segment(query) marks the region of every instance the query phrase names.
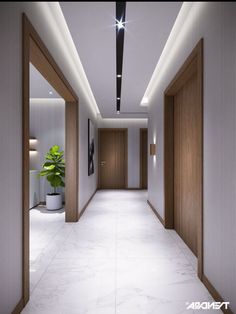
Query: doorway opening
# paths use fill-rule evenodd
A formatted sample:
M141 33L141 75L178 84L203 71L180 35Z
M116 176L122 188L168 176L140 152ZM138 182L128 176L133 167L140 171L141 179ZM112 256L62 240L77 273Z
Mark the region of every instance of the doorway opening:
M196 256L198 265L198 276L202 280L203 270L203 40L200 40L172 81L165 91L164 100L164 191L165 206L164 223L166 228L175 230Z
M128 168L127 164L128 160L127 155L128 150L127 146L128 136L128 130L120 128L115 129L113 128L99 128L98 131L98 144L99 148L98 165L98 178L99 178L98 182L99 189L127 189L127 172Z
M141 128L140 131L140 189L147 189L148 183L148 129L146 128Z
M47 268L51 260L52 247L54 252L57 247L58 237L62 235L65 222L64 197L64 161L63 163L64 156L60 156L65 150L65 101L61 97L37 70L30 62L30 111L29 115L30 123L30 137L29 141L30 147L29 157L30 155L29 188L30 194L29 203L30 215L29 213L30 227L29 235L30 241L30 291L31 293L38 283L42 274ZM57 175L55 176L55 167L51 170L46 171L44 176L39 175L46 161L48 166L56 166ZM46 179L49 175L58 186L54 189ZM51 198L57 202L50 202ZM54 154L52 148L56 149ZM53 195L56 191L57 195Z
M39 36L25 14L23 14L23 19L22 23L23 29L23 83L23 104L22 157L22 188L23 240L23 294L22 298L24 306L28 302L30 293L29 266L29 201L29 177L30 163L29 156L30 146L29 142L30 136L30 101L29 96L30 70L30 63L35 67L48 82L65 101L65 164L66 168L65 181L65 218L66 222L74 222L78 221L78 141L78 98Z

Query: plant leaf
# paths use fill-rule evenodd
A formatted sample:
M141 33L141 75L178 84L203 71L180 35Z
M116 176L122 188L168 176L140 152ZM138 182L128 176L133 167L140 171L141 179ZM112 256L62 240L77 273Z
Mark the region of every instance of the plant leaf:
M45 169L48 170L52 170L56 167L54 166L56 165L52 164L48 166L44 166Z

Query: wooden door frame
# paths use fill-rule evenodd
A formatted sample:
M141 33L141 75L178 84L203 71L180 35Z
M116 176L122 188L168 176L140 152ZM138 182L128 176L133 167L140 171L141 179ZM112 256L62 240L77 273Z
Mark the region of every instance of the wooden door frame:
M100 156L101 138L100 140L101 132L108 131L106 132L115 131L113 132L123 131L125 134L125 187L127 190L128 184L128 129L126 128L98 128L98 189L102 188L101 187L100 182Z
M22 217L23 215L22 226L23 237L22 241L23 249L22 270L23 274L22 281L22 298L21 303L24 307L29 299L30 292L29 287L29 197L29 135L30 131L29 122L29 81L30 83L29 67L30 61L37 69L61 96L65 101L65 152L66 162L65 193L66 197L65 210L66 222L74 222L78 221L78 171L79 167L78 152L78 98L50 53L29 20L25 14L23 14L22 21L22 63L23 67L22 76L22 141Z
M142 150L143 149L142 136L143 132L146 131L147 133L147 145L148 143L148 128L140 128L140 189L143 189L142 182L143 171L142 170L142 159L143 161ZM148 170L147 168L147 172L148 174ZM147 158L148 160L148 155Z
M200 279L202 279L203 273L203 39L201 39L191 53L167 88L164 93L164 224L166 229L174 229L174 96L177 92L195 72L197 76L197 86L198 102L202 112L201 116L201 137L202 141L201 162L201 199L200 201L202 205L200 210L197 214L198 217L197 222L197 241L198 275Z

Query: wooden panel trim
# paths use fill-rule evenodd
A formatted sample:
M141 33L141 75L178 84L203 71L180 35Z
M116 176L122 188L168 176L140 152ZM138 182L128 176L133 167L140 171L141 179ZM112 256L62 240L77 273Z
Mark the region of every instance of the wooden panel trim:
M64 97L66 102L71 104L74 103L78 111L78 98L75 93L46 47L34 28L25 14L23 14L22 17L22 96L22 226L23 233L22 242L23 249L22 256L22 296L24 307L29 299L30 290L29 289L29 198L29 175L28 177L29 169L29 78L29 63L31 60L42 75L50 80L50 83L61 96ZM78 175L78 157L75 157L77 162L74 162L74 171L76 174L74 178ZM78 209L74 203L73 208L75 212L73 213L74 221L77 221ZM76 191L76 200L78 205L77 194L78 196L78 179L76 179L74 183L74 188ZM73 134L73 138L72 142L76 138L78 142L78 125L77 128L77 132ZM78 115L74 115L72 120L78 120ZM78 144L77 142L74 149L77 150L77 156L78 156ZM31 54L37 54L38 58L35 57ZM66 111L68 110L68 106L66 104Z
M66 164L65 187L66 202L65 203L65 214L66 222L77 222L79 217L78 206L78 161L79 155L78 151L79 147L78 139L76 135L78 135L78 119L73 118L78 116L78 103L74 102L66 102L65 109L65 144L66 158L65 160Z
M142 155L143 157L142 152L143 146L142 137L142 133L146 131L148 132L148 128L140 128L139 137L140 137L139 142L140 147L139 151L140 159L139 158L140 162L139 163L140 165L139 169L140 173L140 189L143 189L143 186L142 182L143 178L142 163ZM148 141L148 136L147 138L147 143ZM147 170L148 172L148 169Z
M173 196L174 192L174 181L173 179L174 167L174 118L173 97L165 95L164 116L164 209L165 207L164 216L165 224L166 228L170 229L174 228L174 200Z
M31 53L29 55L29 59L43 76L47 79L54 89L67 101L77 101L78 97L67 80L63 73L57 64L42 40L28 18L24 12L23 14L23 24L25 25L27 33L27 37L29 38L29 48ZM50 70L49 72L45 67L43 73L42 71L43 64L47 64ZM51 72L54 72L54 76L51 80ZM55 82L59 84L59 86L55 86Z
M96 189L91 196L87 202L84 206L79 214L79 220L81 218L88 206L93 198L97 191L97 189Z
M12 314L20 314L24 307L24 302L23 297L18 303L15 308L12 312Z
M148 205L149 205L153 212L164 227L165 227L165 223L162 217L160 216L158 212L155 208L148 199L147 201Z
M124 160L125 164L125 187L127 190L128 184L128 128L127 128L124 130L125 134L125 162Z
M211 295L217 303L218 302L224 302L223 298L221 296L211 283L207 277L203 273L202 280L202 281L206 288L207 288ZM226 310L225 308L221 308L222 312L228 314L233 314L232 310L230 308Z
M199 65L199 57L201 60L203 49L203 38L200 39L200 40L194 48L181 67L166 89L164 93L166 94L164 95L172 95L176 94L176 93L195 72L199 70L199 67L196 71L196 69Z
M203 38L197 44L182 66L166 89L164 95L164 190L165 224L166 228L174 228L174 223L173 216L174 210L173 195L174 191L173 184L174 166L173 153L174 149L173 114L173 96L185 83L194 72L197 76L198 92L198 97L202 111L202 115L201 128L202 132L201 136L202 140L202 155L201 172L202 180L201 202L202 206L201 210L198 214L197 239L198 263L198 275L200 279L202 279L203 271L203 149L204 145L203 138L203 65Z
M22 228L23 236L22 243L23 247L22 260L22 294L23 306L28 302L30 290L29 289L29 223L29 203L29 175L28 177L29 169L29 115L29 79L30 81L29 72L29 48L30 32L29 28L30 26L27 19L25 15L23 15L22 28L22 67L23 65L22 78L23 85L22 100L23 107L22 110L22 137L23 135L22 144L22 218Z
M127 189L128 185L128 128L98 128L98 189L101 189L100 174L100 156L101 138L101 132L108 132L112 131L115 132L124 131L125 133L125 172L125 189ZM113 189L117 189L115 188L110 188Z

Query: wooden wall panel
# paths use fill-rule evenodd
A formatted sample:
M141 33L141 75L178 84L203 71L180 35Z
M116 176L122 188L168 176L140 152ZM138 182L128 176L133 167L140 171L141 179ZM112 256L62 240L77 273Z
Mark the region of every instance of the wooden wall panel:
M186 60L165 91L164 98L165 105L164 108L164 182L165 212L164 219L166 228L174 228L174 224L177 231L181 233L182 224L188 225L193 223L193 219L195 219L196 230L194 232L196 235L195 243L190 243L198 258L198 276L202 280L203 272L203 39L201 39ZM189 148L192 146L181 141L182 136L188 134L186 127L189 127L195 142L196 149L194 155L195 160L175 160L174 153L181 149L187 157L191 156ZM184 98L188 103L192 96L197 107L194 118L190 118L189 124L182 121L176 126L174 120L183 119L178 116L193 114L187 112L188 108L175 108L174 98L179 104ZM181 184L174 179L174 175L182 178L184 173L191 163L192 170L198 169L197 173L188 173L188 176L193 178L194 181L199 183L199 188L195 186L194 193L190 189L187 183ZM174 202L182 206L182 203L190 204L194 201L195 204L190 206L195 207L194 216L188 215L183 215L180 210L174 213ZM182 89L185 84L191 84L191 80L195 76L193 85L197 88L189 94ZM185 237L189 238L190 228L186 227L183 232ZM193 126L198 132L197 137L192 128ZM193 194L192 199L185 195L189 194ZM183 113L180 112L184 109Z
M127 129L99 129L99 184L99 188L104 189L123 189L127 187Z
M65 212L66 222L74 222L78 221L79 216L78 209L78 144L78 118L74 118L78 116L78 103L74 102L66 102L65 109L65 160L66 164L65 187Z
M201 182L200 178L201 168L201 160L199 157L199 152L201 152L201 141L199 141L199 136L201 136L201 130L199 127L199 120L201 120L201 112L198 105L196 96L197 90L197 77L195 74L177 93L174 98L174 134L175 138L174 143L174 227L179 234L195 254L197 256L197 215L201 207L200 198Z

